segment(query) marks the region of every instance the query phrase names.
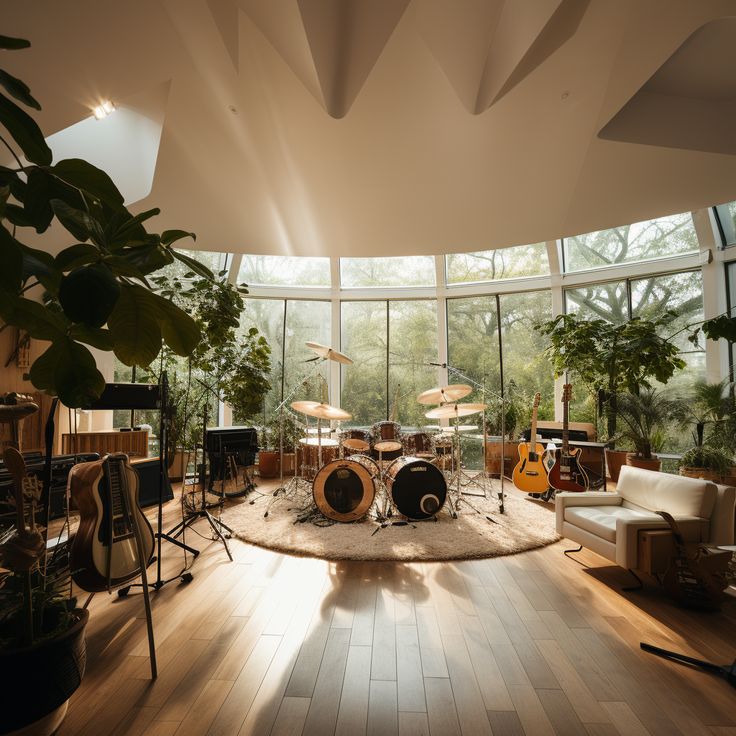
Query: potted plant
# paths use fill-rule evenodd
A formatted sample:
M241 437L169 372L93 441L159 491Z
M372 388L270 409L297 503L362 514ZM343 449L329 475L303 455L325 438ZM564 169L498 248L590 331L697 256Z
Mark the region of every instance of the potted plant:
M568 372L568 378L581 381L596 398L606 420L606 433L612 447L606 449L606 459L611 479L617 481L621 466L626 460L627 452L614 451L618 414L618 396L627 391L635 394L641 387L649 387L651 378L665 384L676 371L686 366L678 354L678 348L671 340L660 336L659 331L670 322L671 315L667 313L654 320L634 318L623 324L614 324L601 319L587 320L573 314L559 316L552 320L536 325L535 329L551 341L546 351L554 367L556 378Z
M107 173L79 158L53 162L53 155L38 125L23 108L41 109L25 83L2 70L0 80L0 120L3 142L13 161L0 169L0 322L21 331L26 339L36 339L48 345L31 366L27 377L35 388L57 397L69 408L84 407L101 395L106 383L88 346L113 353L127 366L152 364L164 344L175 354L186 356L201 342L201 331L191 316L149 286L148 276L177 260L207 280L213 273L193 259L174 250L175 242L194 235L181 229L149 234L144 223L160 213L156 208L134 215L125 207L123 196ZM35 733L50 733L58 728L67 698L78 686L84 671L84 630L88 613L74 608L74 601L60 597L51 583L64 573L39 575L37 562L46 549L46 524L37 528L23 519L23 503L15 502L19 517L11 537L3 540L3 586L0 592L0 691L3 697L2 725L6 729L29 728ZM30 229L37 240L56 220L58 232L68 232L71 243L55 256L24 244ZM0 36L0 50L13 51L30 47L26 40Z
M722 449L705 445L693 447L684 453L679 463L680 469L680 474L689 477L702 478L717 482L721 482L722 477L728 472L732 463L732 457Z
M635 452L627 454L626 465L659 471L661 467L661 461L654 453L661 450L669 425L673 422L683 422L683 409L681 400L669 398L662 392L650 388L643 389L637 394L627 392L619 395L617 403L619 420L624 427L621 437L630 441L635 446Z

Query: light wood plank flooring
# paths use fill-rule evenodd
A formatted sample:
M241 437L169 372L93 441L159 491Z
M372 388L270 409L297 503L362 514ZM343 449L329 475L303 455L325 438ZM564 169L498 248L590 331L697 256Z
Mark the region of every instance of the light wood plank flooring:
M457 734L630 736L636 734L715 736L736 735L736 691L713 677L655 658L638 649L641 640L724 664L736 658L736 601L730 601L719 614L700 614L679 610L661 597L653 585L638 593L621 593L621 586L629 582L624 572L589 551L577 555L588 569L562 555L566 542L514 556L469 562L421 564L348 562L338 563L281 555L231 540L234 562L229 562L222 546L189 531L187 541L202 550L191 570L195 579L189 584L171 583L153 595L159 678L150 683L141 596L96 596L90 607L87 677L73 699L59 736L200 736L372 734L409 736ZM164 545L165 570L168 574L180 568L183 559L173 546ZM166 508L167 527L174 524L180 507L174 500ZM194 529L207 537L210 529L200 521Z

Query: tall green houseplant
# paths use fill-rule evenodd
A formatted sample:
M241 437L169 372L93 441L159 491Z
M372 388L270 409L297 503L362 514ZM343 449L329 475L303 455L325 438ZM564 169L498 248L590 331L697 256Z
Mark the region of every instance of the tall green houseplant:
M554 367L556 378L567 373L573 381L578 380L597 397L605 415L607 436L612 440L616 437L618 412L617 396L624 392L636 393L642 387L649 387L651 379L665 384L677 371L685 367L684 361L679 357L676 345L659 333L668 323L670 316L666 314L654 320L634 318L624 324L614 324L601 319L587 320L573 314L559 316L534 327L543 335L547 336L550 342L546 352Z

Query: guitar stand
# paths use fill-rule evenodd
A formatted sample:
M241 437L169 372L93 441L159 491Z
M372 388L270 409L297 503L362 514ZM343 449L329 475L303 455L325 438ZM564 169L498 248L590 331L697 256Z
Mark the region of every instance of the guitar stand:
M212 515L205 504L202 508L194 510L188 511L182 520L166 534L167 538L170 537L172 542L176 544L183 545L177 538L188 528L201 518L206 518L213 532L223 544L230 560L234 561L226 540L231 538L233 531L230 527L220 520ZM199 554L199 550L194 550L195 554ZM224 530L227 534L222 534Z
M732 687L736 688L736 659L730 666L724 665L718 665L682 654L663 649L643 642L641 642L640 646L642 650L663 658L700 669L723 678Z

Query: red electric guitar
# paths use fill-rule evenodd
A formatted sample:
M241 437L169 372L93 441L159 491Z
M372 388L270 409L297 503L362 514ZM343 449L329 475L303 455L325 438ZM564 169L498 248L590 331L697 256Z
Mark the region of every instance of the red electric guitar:
M572 398L572 384L564 384L562 397L563 409L562 447L556 454L555 463L549 473L549 484L555 489L560 491L583 492L588 490L590 486L589 478L579 460L581 448L569 448L569 403Z
M513 471L512 479L515 486L521 490L530 493L543 493L548 490L548 478L546 465L543 461L544 451L544 446L536 441L537 417L538 408L541 398L541 394L537 393L534 398L531 422L530 442L520 442L518 450L520 459Z

